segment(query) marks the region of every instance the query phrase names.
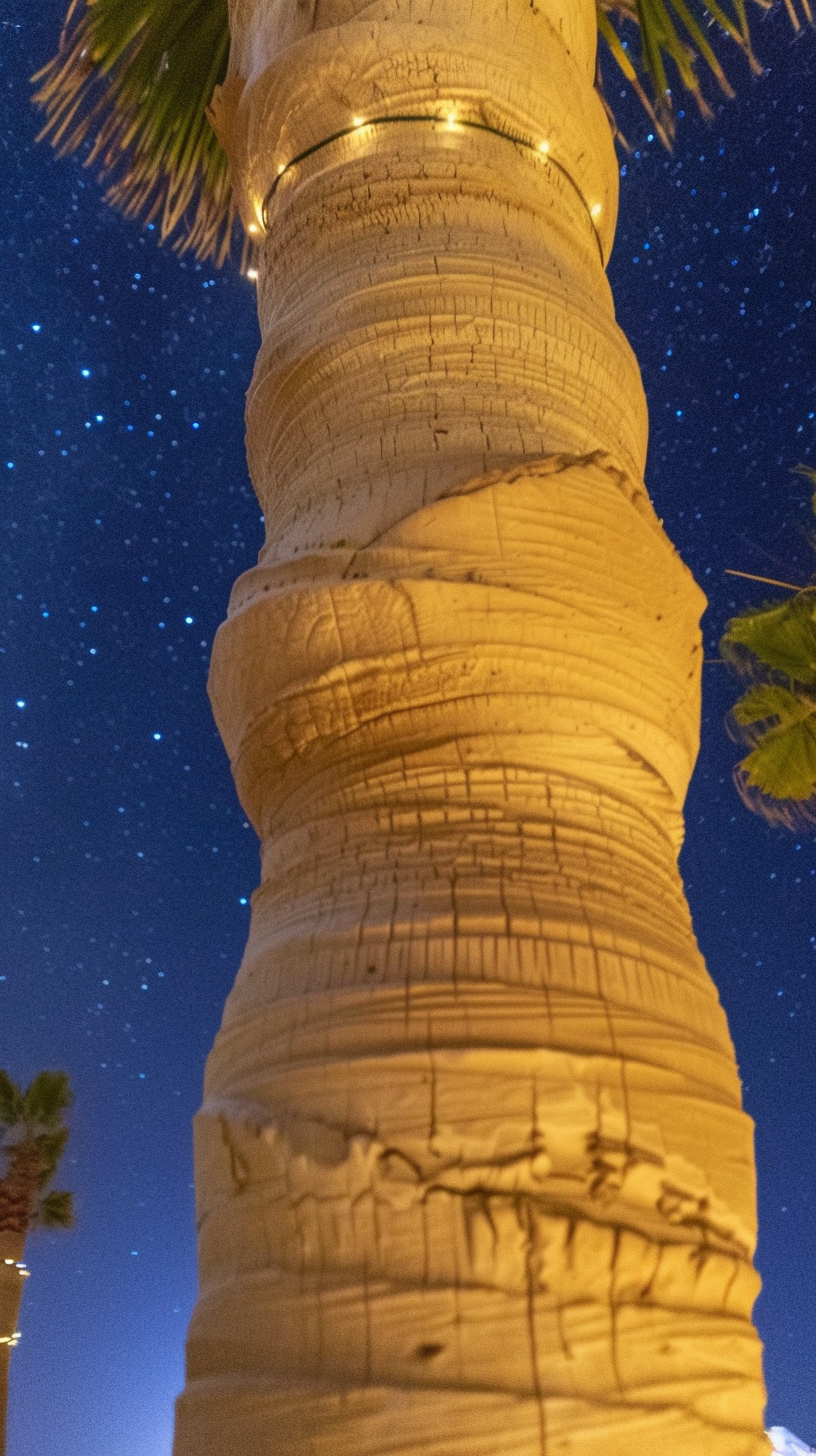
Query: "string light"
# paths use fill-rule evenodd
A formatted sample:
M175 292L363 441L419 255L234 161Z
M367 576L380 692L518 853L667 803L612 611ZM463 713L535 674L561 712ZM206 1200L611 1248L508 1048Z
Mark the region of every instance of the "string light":
M350 118L350 126L326 136L286 162L278 165L276 177L260 208L256 208L262 232L268 227L267 210L282 175L321 149L363 128L372 129L394 123L446 123L449 130L471 128L478 131L491 133L515 144L546 157L551 156L551 143L549 139L543 139L537 143L477 120L460 118L454 105L441 115L424 113L376 116L369 120L358 114ZM593 223L600 217L604 206L599 202L589 205L567 167L552 158L550 163L561 170L577 192ZM247 270L246 276L252 278L257 276L256 270ZM599 250L604 257L601 241L596 232ZM249 232L256 231L251 225Z
M248 268L246 273L246 277L251 280L255 280L259 277L257 268Z
M254 235L258 234L259 228L256 223L250 223L248 227L248 232Z

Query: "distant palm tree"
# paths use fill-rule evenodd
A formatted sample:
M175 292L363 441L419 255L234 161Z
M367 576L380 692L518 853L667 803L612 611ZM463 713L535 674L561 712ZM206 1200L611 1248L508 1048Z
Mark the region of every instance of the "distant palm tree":
M0 1186L0 1381L0 1456L4 1454L10 1351L18 1341L17 1323L24 1273L23 1261L26 1239L32 1228L69 1228L73 1222L72 1193L50 1189L70 1132L63 1119L73 1100L66 1072L42 1071L25 1090L0 1069L0 1149L4 1163Z
M749 686L732 709L728 720L732 735L751 749L734 770L735 785L747 806L769 822L794 830L816 825L816 583L800 588L788 601L745 611L730 620L720 644L723 656ZM801 465L796 469L816 487L816 470Z

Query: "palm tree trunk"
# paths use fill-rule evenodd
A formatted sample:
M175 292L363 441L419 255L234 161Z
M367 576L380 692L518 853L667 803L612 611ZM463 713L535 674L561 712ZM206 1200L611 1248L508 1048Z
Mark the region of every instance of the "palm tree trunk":
M248 458L268 529L259 565L239 580L214 652L210 692L244 806L264 842L249 943L211 1058L196 1136L201 1292L188 1339L188 1382L178 1408L175 1456L636 1456L760 1456L764 1451L760 1346L749 1317L757 1289L752 1138L724 1016L694 939L677 869L682 802L698 745L701 594L660 528L642 484L648 421L636 363L616 324L604 269L616 222L617 168L607 123L593 90L595 17L589 0L323 0L284 7L235 0L231 73L216 114L250 219L268 215L258 291L263 343L248 402Z
M18 1321L22 1291L24 1281L18 1265L23 1260L25 1237L0 1229L0 1456L5 1456L10 1355L19 1326Z

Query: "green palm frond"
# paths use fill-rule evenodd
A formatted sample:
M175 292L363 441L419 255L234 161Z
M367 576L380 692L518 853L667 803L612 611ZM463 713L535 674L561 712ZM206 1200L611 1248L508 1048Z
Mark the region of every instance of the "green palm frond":
M742 740L754 745L735 771L735 781L746 805L771 822L794 828L816 824L816 699L800 691L792 692L777 684L768 683L749 689L732 709L731 720Z
M69 1130L66 1126L56 1131L39 1135L34 1141L38 1152L40 1163L39 1187L44 1190L56 1174L57 1168L69 1137Z
M808 587L798 592L789 600L781 604L746 612L732 619L727 625L721 644L722 654L742 677L750 681L769 672L783 675L806 687L816 688L816 588Z
M238 224L226 156L207 118L214 90L225 78L229 47L228 0L71 0L56 56L34 77L36 101L47 113L42 132L62 155L88 144L85 159L108 185L107 201L157 227L161 241L172 239L175 248L222 265L229 255ZM732 93L716 51L721 39L733 41L756 71L744 0L597 0L598 26L612 59L637 94L662 140L669 146L674 129L671 72L708 114L700 77L708 74L727 95ZM794 27L811 20L810 0L784 0ZM616 26L630 22L640 34L639 58L634 62ZM771 0L754 0L764 10Z
M38 1208L37 1221L43 1228L69 1228L73 1226L75 1219L73 1200L73 1196L70 1192L54 1190L41 1199Z
M0 1070L0 1128L13 1128L21 1121L23 1105L23 1094L21 1089L9 1076L5 1070Z
M718 41L726 36L744 55L755 74L761 70L753 52L744 0L675 0L596 0L599 30L616 64L648 111L663 142L668 146L674 134L675 120L671 78L674 71L684 90L692 94L701 113L709 118L712 114L702 86L707 74L727 97L734 94L708 33L712 30ZM631 22L638 28L640 41L639 73L621 36L611 22L610 15L620 22ZM762 9L771 8L765 0L756 0ZM794 10L792 18L799 29L800 21ZM651 94L647 96L640 76Z
M751 749L734 771L735 783L746 805L769 822L796 829L816 824L816 585L801 588L785 602L742 613L729 621L720 644L723 659L750 685L731 711L726 722L733 737ZM794 469L816 487L816 470L801 464ZM816 515L816 491L811 504Z
M73 1098L67 1072L50 1070L41 1072L30 1084L23 1095L22 1108L24 1121L31 1129L46 1130L59 1130L65 1112L72 1106Z
M146 223L155 223L162 241L172 238L178 251L190 250L221 265L229 254L237 217L226 157L205 115L215 88L225 77L229 46L227 0L71 0L56 56L34 77L36 102L45 109L46 123L40 135L49 139L61 155L90 143L85 159L108 185L107 200Z

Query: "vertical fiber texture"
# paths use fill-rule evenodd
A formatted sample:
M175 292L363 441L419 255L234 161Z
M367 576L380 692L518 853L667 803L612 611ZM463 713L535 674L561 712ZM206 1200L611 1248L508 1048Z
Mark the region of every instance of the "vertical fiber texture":
M235 0L231 74L215 111L249 219L264 220L259 302L263 342L248 401L248 451L268 536L258 567L239 579L214 651L210 693L243 804L261 836L263 865L246 953L210 1060L196 1136L201 1292L188 1339L188 1385L179 1403L175 1456L763 1456L760 1346L749 1316L757 1290L752 1142L724 1014L695 942L676 865L683 800L698 744L701 595L656 521L642 482L647 418L637 365L615 322L604 266L614 231L617 169L607 125L592 87L596 19L586 0Z

